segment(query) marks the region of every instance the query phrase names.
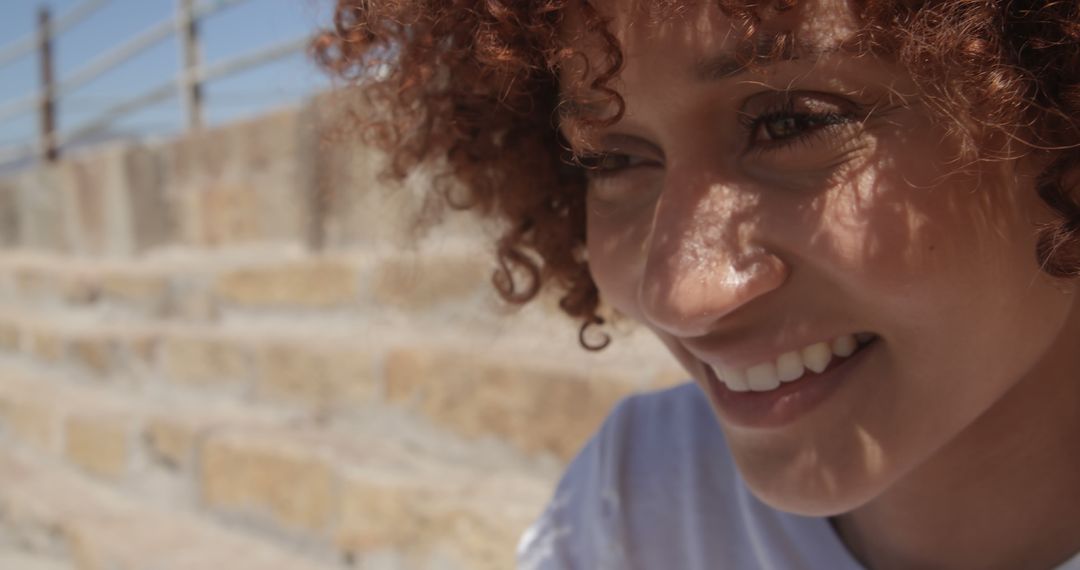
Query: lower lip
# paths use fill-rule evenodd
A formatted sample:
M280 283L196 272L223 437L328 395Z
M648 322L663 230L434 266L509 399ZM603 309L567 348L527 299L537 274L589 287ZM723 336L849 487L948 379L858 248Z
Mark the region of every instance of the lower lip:
M866 360L867 354L875 348L879 339L874 340L860 347L856 353L818 374L808 373L797 380L783 384L774 390L759 392L750 391L742 392L732 391L716 378L710 367L706 366L707 382L713 400L721 416L732 425L747 428L774 428L788 424L815 408L840 388L844 381L857 372L861 363Z

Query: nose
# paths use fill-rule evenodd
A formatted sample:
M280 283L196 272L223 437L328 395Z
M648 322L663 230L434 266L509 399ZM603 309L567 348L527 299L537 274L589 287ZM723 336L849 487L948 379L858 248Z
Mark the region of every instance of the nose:
M688 184L663 192L654 212L653 228L648 243L643 277L639 283L639 308L651 325L675 336L686 337L700 336L712 330L720 319L780 286L787 279L788 267L765 244L766 228L762 222L761 194L729 184L711 182L696 185Z

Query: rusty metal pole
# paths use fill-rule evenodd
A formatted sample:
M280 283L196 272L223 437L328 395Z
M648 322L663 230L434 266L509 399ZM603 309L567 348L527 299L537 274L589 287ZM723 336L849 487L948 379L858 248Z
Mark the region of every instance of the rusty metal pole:
M181 67L179 81L181 96L185 110L188 128L194 130L199 129L203 126L202 91L202 85L196 73L200 63L200 52L198 42L198 23L194 13L195 0L177 0L177 33L181 50Z
M39 153L43 160L54 161L58 158L58 149L56 144L55 89L53 70L52 29L50 10L43 5L38 12L38 46L41 84L39 104Z

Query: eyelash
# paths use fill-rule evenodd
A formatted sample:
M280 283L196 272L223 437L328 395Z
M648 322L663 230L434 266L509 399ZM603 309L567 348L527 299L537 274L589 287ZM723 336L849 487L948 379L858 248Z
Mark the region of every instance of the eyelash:
M783 103L756 116L745 114L739 114L739 122L749 138L748 151L759 155L769 152L782 150L797 145L808 145L823 136L827 135L829 131L838 126L850 123L855 120L855 113L825 112L805 112L795 111L793 99L786 99ZM780 119L793 119L801 123L801 131L795 135L767 141L754 141L759 131L771 122Z
M631 155L614 152L591 152L578 155L574 157L574 164L585 170L586 176L597 178L607 176L645 164L651 161ZM600 166L605 160L639 160L641 163L629 165L612 167Z
M771 152L776 152L798 145L810 145L836 127L855 121L855 113L822 112L816 113L795 111L793 100L787 99L782 103L757 115L739 114L739 124L746 134L748 141L748 151L758 156ZM616 152L594 152L577 155L574 159L575 164L583 168L589 178L601 178L614 175L629 169L647 164L651 161L630 155ZM755 138L765 125L779 119L793 119L800 123L801 129L798 134L773 140L755 142ZM613 159L624 160L640 160L638 164L610 167L600 166L603 161Z

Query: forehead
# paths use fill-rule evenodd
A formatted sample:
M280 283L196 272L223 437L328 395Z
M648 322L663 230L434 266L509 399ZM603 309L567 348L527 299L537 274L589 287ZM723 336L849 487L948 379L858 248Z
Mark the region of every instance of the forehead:
M755 17L764 31L792 30L804 35L817 35L821 41L832 35L842 36L855 31L855 0L782 0L762 1L730 0L579 0L568 4L565 23L569 32L577 31L587 17L585 4L592 8L599 17L609 22L609 29L622 41L663 37L673 33L707 35L720 42L735 40L743 28L739 25L745 21L744 15ZM728 10L723 9L722 4L730 6Z
M590 16L588 8L572 4L566 15L562 33L563 42L581 57L569 58L562 66L560 78L564 91L580 91L603 73L610 61L610 49L597 22L607 22L602 28L617 41L623 60L615 83L656 80L655 71L659 69L689 76L719 76L733 74L743 68L746 52L761 56L774 49L778 38L786 36L788 42L778 59L796 59L836 50L855 35L859 25L851 0L801 0L788 9L777 7L777 3L765 2L747 12L759 18L752 35L747 32L746 19L722 9L717 0L593 0L588 4L596 13Z

